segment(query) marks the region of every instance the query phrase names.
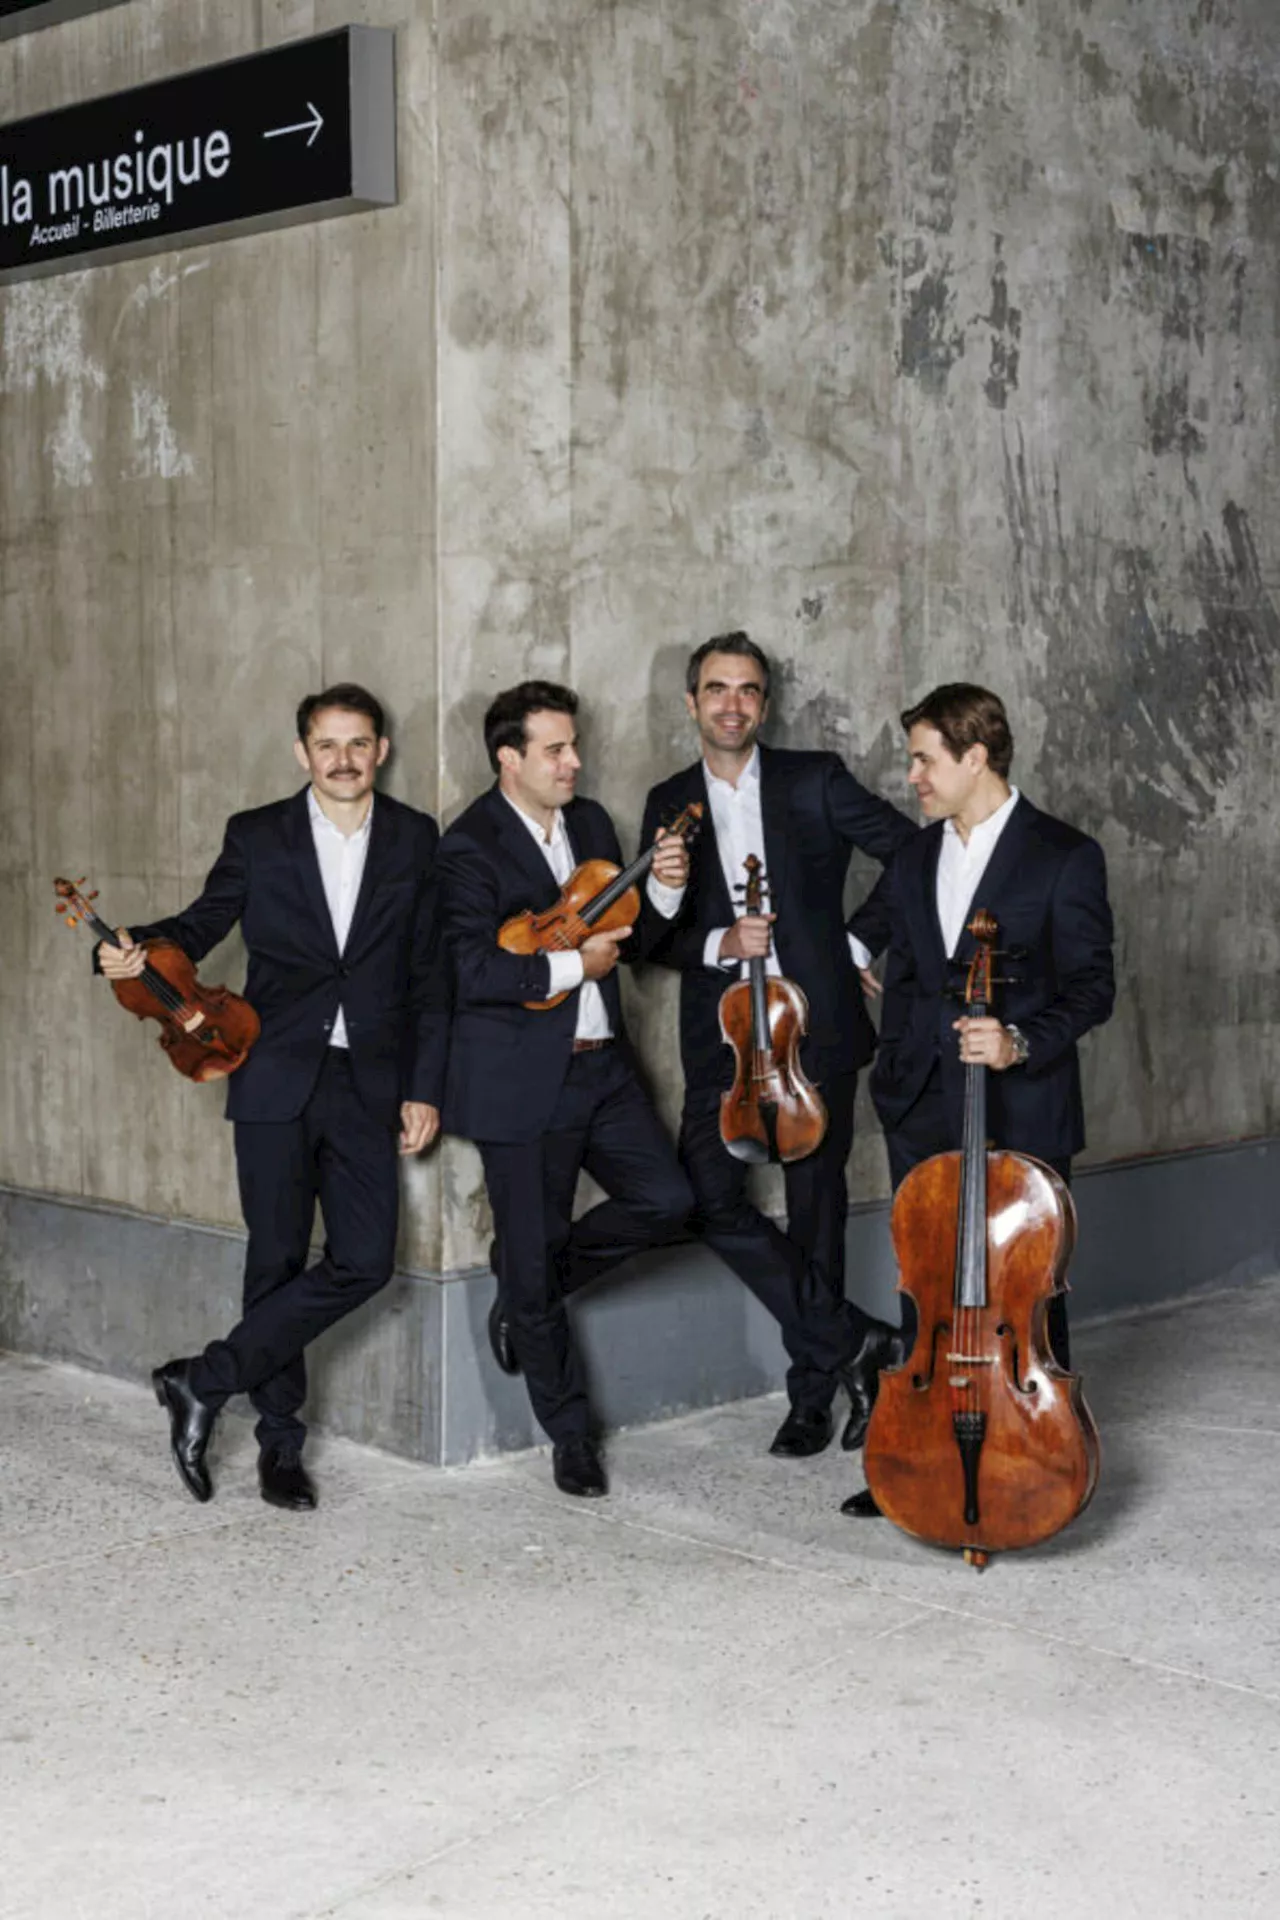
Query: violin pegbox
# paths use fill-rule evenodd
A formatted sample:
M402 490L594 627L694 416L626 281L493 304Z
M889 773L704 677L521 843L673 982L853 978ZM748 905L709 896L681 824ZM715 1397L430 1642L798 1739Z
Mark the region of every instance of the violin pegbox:
M84 875L75 883L60 877L55 879L54 886L58 899L54 910L64 917L64 924L69 927L75 926L91 914L91 904L98 896L97 889L85 894L82 890L85 886Z
M747 914L763 914L767 909L766 905L768 885L768 876L761 860L754 854L749 854L743 863L747 876L746 881L737 883L733 890L735 897L739 897Z

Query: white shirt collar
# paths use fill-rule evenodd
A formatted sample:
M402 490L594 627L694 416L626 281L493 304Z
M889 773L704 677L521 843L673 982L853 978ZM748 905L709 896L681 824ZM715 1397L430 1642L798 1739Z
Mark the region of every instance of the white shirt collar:
M713 773L704 757L703 764L704 777L709 789L718 788L730 793L741 790L746 785L758 785L760 777L760 754L758 745L753 747L752 753L736 783L725 780Z
M357 844L369 835L376 796L370 795L370 806L360 827L352 835L346 835L332 822L319 804L313 785L307 788L308 809L313 829L321 827L330 831L349 844Z
M535 839L542 846L552 845L565 832L562 809L556 808L550 832L545 831L541 824L516 803L500 786L499 793Z
M965 853L992 845L1001 833L1020 797L1019 789L1011 785L1008 799L991 815L971 829L967 843L961 840L955 820L948 817L944 822L944 836L950 836Z

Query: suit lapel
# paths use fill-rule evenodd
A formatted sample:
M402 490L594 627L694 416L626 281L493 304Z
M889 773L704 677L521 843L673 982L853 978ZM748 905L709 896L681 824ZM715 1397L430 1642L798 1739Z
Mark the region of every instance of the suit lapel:
M768 885L767 897L770 910L780 914L785 885L785 864L787 845L788 790L778 764L768 748L760 746L759 754L760 803L764 843L763 854Z
M677 814L693 800L701 800L704 810L694 855L701 878L698 891L703 924L707 929L732 925L739 916L726 882L723 861L715 826L704 762L700 760L690 769L676 809Z
M504 857L519 875L524 885L520 890L533 910L540 911L554 903L559 891L553 872L545 857L517 811L496 786L490 789L488 811Z
M364 867L345 947L347 954L355 952L384 869L395 828L391 811L384 801L374 796L369 838Z
M1032 810L1029 804L1021 795L1002 831L974 895L966 921L980 908L988 910L1000 922L999 903L1001 894L1016 871L1025 851ZM972 943L965 934L967 948L971 951Z
M938 871L943 841L943 828L939 827L937 831L929 834L923 857L922 890L923 897L921 903L931 944L945 969L949 960L938 910Z
M1000 835L965 916L966 923L957 946L957 957L971 958L974 944L968 932L968 923L980 908L992 913L1002 931L999 905L1002 892L1016 872L1025 851L1032 810L1030 804L1021 795Z
M308 800L309 788L305 788L291 801L288 819L289 833L305 896L311 908L322 943L326 951L336 957L337 948L332 919L325 894L316 850Z

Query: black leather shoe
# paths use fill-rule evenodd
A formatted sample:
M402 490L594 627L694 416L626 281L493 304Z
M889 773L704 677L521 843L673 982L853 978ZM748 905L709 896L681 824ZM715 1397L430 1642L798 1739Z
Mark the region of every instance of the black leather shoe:
M180 1476L187 1489L198 1502L205 1503L213 1497L213 1488L205 1461L205 1454L217 1412L197 1398L189 1384L189 1359L179 1359L153 1370L151 1378L157 1402L169 1412L171 1451Z
M881 1517L882 1512L869 1488L863 1488L842 1502L840 1512L845 1515L864 1518Z
M556 1486L566 1494L583 1497L601 1497L608 1493L607 1481L595 1442L585 1436L556 1442L553 1447L553 1473Z
M489 1343L497 1365L506 1375L517 1376L521 1370L500 1296L496 1295L489 1311L487 1324Z
M833 1422L830 1412L824 1409L792 1407L773 1439L769 1451L771 1455L787 1458L803 1458L817 1454L827 1447L833 1435Z
M850 1396L850 1414L842 1434L842 1448L851 1452L863 1446L878 1390L879 1373L883 1368L901 1366L906 1356L902 1334L882 1323L873 1322L855 1359L841 1371L841 1379Z
M314 1509L318 1502L317 1490L294 1447L275 1446L264 1449L259 1455L259 1476L261 1495L265 1502L283 1509L297 1511Z

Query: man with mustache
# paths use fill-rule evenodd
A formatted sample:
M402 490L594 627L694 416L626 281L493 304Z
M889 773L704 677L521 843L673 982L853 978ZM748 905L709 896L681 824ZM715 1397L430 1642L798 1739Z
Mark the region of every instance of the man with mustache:
M965 1065L978 1062L990 1069L986 1125L992 1146L1042 1160L1070 1184L1072 1158L1085 1144L1077 1041L1110 1017L1114 1001L1113 932L1103 851L1096 841L1034 806L1009 780L1014 747L1006 710L998 695L968 682L939 686L901 716L910 761L908 777L929 824L902 849L849 925L872 954L888 946L880 1040L869 1087L885 1133L894 1190L922 1159L961 1147ZM979 907L994 914L1010 980L1000 988L1001 1016L969 1017L958 1010L954 994L975 949L966 925ZM1055 1359L1065 1368L1070 1363L1065 1299L1057 1294L1049 1302L1048 1335ZM845 1501L842 1512L873 1518L879 1509L865 1488ZM904 1344L909 1352L915 1330L912 1304L904 1299Z
M845 1297L846 1164L852 1145L857 1071L871 1057L874 1041L845 924L842 890L854 846L884 861L919 831L903 814L862 787L834 753L772 749L757 738L768 716L771 674L768 657L744 631L716 636L694 651L687 668L686 703L702 752L694 764L653 788L646 803L644 837L671 811L700 798L710 826L694 846L688 890L675 926L653 949L652 958L679 970L681 1050L686 1084L679 1153L696 1195L695 1227L778 1320L791 1363L787 1377L791 1408L770 1449L784 1458L810 1456L829 1444L836 1382L844 1382L852 1405L842 1444L861 1446L881 1366L897 1357L896 1335ZM821 1090L830 1117L826 1137L815 1153L786 1167L787 1231L785 1235L746 1197L746 1167L727 1152L719 1132L719 1095L731 1084L733 1062L719 1030L719 998L754 955L798 984L808 999L810 1025L800 1064ZM749 917L739 902L748 854L763 861L771 913Z
M608 1492L583 1369L565 1303L568 1296L635 1253L677 1236L693 1201L670 1142L636 1074L623 1024L616 964L644 949L679 904L689 865L684 845L655 827L656 851L636 927L591 934L576 951L518 955L498 945L499 930L513 914L550 907L576 865L593 857L623 864L616 832L603 806L578 796L577 695L553 683L530 680L497 695L486 713L483 734L496 783L469 806L443 837L440 853L446 933L454 969L456 998L444 1111L445 1129L475 1142L481 1154L496 1236L492 1257L498 1289L488 1324L495 1360L508 1374L523 1371L534 1413L553 1442L553 1477L561 1491L579 1498ZM574 1221L571 1210L579 1172L584 1167L610 1196ZM563 992L567 997L553 1009L530 1007Z
M291 798L233 816L201 896L176 917L122 932L123 948L99 947L99 969L110 979L138 977L146 961L138 941L153 935L173 940L197 963L239 923L249 953L245 995L261 1018L261 1038L227 1085L241 1202L248 1233L242 1321L201 1353L171 1361L152 1374L157 1397L169 1413L172 1454L186 1488L200 1502L213 1497L205 1451L219 1410L234 1393L247 1392L256 1411L261 1497L280 1508L315 1507L316 1488L302 1461L306 1346L385 1285L392 1274L399 1206L397 1155L422 1152L438 1133L448 1039L448 995L438 923L435 865L438 831L432 818L373 789L389 751L380 703L362 687L346 682L305 698L298 708L295 756L309 783ZM306 1262L318 1199L327 1239L319 1261Z

